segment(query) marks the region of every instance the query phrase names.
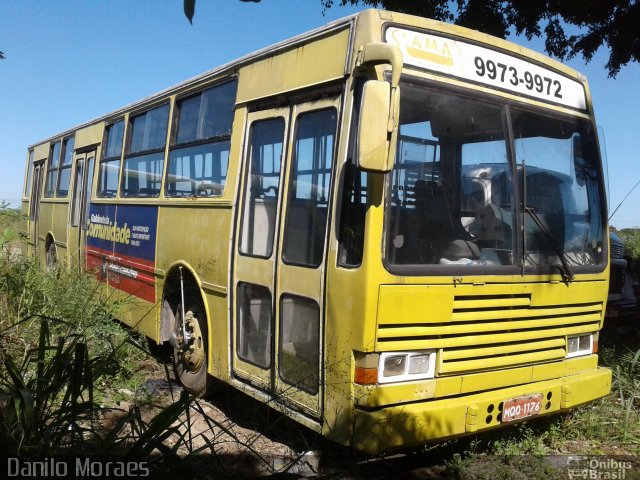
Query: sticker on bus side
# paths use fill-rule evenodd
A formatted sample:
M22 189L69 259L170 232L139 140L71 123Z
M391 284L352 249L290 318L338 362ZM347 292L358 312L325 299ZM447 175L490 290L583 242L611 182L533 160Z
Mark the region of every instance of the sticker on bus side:
M426 33L393 27L386 29L385 42L399 47L402 52L404 63L418 67L505 90L521 95L525 95L540 100L586 111L585 91L581 83L536 64L508 54L462 41Z
M149 302L155 302L154 271L158 208L154 206L107 205L91 204L87 228L87 269L96 271L96 276L110 285Z

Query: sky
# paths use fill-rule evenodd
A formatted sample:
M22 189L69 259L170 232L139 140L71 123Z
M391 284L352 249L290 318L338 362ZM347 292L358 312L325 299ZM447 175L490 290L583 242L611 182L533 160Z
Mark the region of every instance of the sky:
M259 3L230 0L198 0L193 25L183 15L183 0L120 0L98 1L75 0L45 1L24 0L20 1L0 0L0 49L7 58L0 62L0 198L17 206L20 200L28 145L32 144L152 94L249 53L355 12L361 8L335 6L324 13L320 0L263 0ZM640 120L640 64L631 64L623 68L615 79L607 78L605 67L608 53L602 48L588 65L579 57L565 63L585 74L589 80L597 122L604 132L608 172L610 211L614 210L640 178ZM640 227L640 185L626 200L609 223L617 228ZM512 41L543 53L542 41L529 42L523 37L511 37Z

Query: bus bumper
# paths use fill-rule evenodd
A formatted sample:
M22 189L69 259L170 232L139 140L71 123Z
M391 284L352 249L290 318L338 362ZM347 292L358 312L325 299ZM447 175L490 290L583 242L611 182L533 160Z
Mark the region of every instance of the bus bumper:
M435 440L470 434L476 432L506 426L516 422L501 422L502 403L508 400L525 395L542 394L541 415L560 412L607 395L611 389L611 370L604 368L597 368L566 377L456 397L402 404L373 410L364 410L356 407L353 440L353 447L368 453L375 453L400 447L406 447L423 444Z

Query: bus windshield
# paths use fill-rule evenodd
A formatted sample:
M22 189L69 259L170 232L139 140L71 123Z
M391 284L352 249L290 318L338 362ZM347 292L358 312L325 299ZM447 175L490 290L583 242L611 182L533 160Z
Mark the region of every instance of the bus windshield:
M404 82L401 88L401 112L397 155L388 188L386 227L386 260L389 265L453 265L474 268L478 266L506 267L515 265L557 267L561 256L572 269L601 265L603 260L603 222L601 193L601 178L594 135L590 124L577 118L548 115L430 89L425 86ZM525 226L525 235L518 227L521 223ZM509 137L509 122L514 138Z

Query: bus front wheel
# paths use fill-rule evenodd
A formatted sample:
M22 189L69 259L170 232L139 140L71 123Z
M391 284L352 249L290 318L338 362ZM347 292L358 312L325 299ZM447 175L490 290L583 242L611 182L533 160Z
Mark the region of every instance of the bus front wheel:
M173 363L176 376L180 381L185 391L196 396L203 396L207 389L207 329L205 311L201 301L197 300L186 302L184 313L184 327L186 331L183 335L182 305L178 305L175 324L176 336L179 340L178 345L174 346Z

